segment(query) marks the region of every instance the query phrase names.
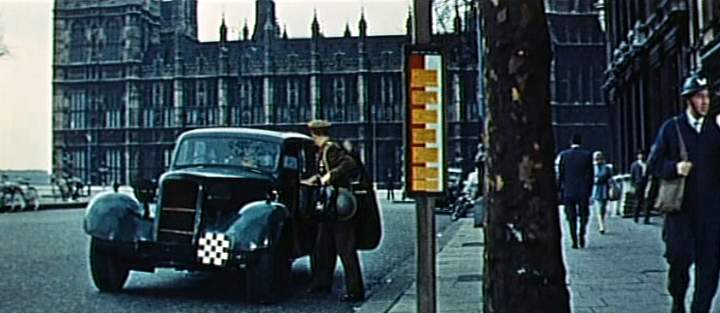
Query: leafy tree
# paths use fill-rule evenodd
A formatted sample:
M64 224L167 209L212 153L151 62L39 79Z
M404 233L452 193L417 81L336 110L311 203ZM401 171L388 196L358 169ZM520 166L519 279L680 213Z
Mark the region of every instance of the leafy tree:
M465 24L465 13L472 7L474 0L433 0L432 4L434 28L437 33L449 33L454 31L454 20L458 13Z

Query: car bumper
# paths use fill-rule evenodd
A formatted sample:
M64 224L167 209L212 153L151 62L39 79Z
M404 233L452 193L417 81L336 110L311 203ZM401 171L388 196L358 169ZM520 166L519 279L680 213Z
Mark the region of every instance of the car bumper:
M98 243L107 251L124 260L133 270L151 271L159 267L180 269L181 270L217 270L242 269L248 264L253 262L255 253L251 252L237 252L230 250L227 261L220 264L214 263L203 262L202 258L198 256L199 245L192 245L143 241L131 243L102 240L98 240Z

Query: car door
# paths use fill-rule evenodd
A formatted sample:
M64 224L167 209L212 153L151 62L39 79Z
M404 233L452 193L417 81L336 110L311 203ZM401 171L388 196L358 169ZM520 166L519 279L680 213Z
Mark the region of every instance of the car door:
M293 237L293 257L299 257L311 253L313 248L317 231L317 223L314 221L312 213L314 209L314 188L300 184L300 180L311 175L311 168L307 165L312 165L314 158L312 155L308 155L312 150L308 149L308 145L303 142L293 142L286 146L283 175L282 179L285 193L284 200L291 212L290 231Z

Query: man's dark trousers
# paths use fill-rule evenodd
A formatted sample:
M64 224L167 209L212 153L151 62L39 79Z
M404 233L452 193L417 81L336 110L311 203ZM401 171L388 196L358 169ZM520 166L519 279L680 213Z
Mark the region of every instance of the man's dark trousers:
M710 312L710 308L718 285L718 275L720 272L720 225L716 222L702 222L696 221L694 227L696 242L696 247L695 251L696 257L695 277L696 281L695 287L696 291L693 298L691 312L696 313L705 313Z
M343 265L345 276L345 289L348 294L364 296L364 286L357 251L355 248L356 237L354 220L344 222L324 222L319 224L316 252L315 258L317 273L313 273L314 279L313 285L320 287L331 287L336 265L336 259L339 254Z
M564 202L566 218L568 222L573 246L577 245L578 238L582 238L583 243L588 221L589 213L589 199L584 197L581 198L565 196L563 202ZM578 218L579 218L580 226L579 231L577 227Z
M645 210L644 217L644 223L649 223L650 219L650 209L653 203L645 203L646 199L645 198L645 191L647 184L646 179L642 179L644 180L635 185L635 194L636 202L634 216L634 221L638 223L640 213L643 209Z
M695 234L692 229L692 217L688 212L682 211L680 212L666 214L662 233L662 237L665 244L665 251L664 255L668 265L668 290L675 304L684 306L685 298L690 279L689 274L690 267L693 263L695 248L692 244L694 241Z

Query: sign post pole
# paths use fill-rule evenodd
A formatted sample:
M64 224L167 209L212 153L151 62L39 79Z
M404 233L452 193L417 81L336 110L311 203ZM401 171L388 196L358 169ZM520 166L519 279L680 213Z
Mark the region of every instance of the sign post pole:
M417 313L434 313L437 311L436 290L436 263L435 252L436 248L435 235L436 234L433 204L433 199L428 197L421 196L416 198L417 234L417 271L416 275L417 279Z
M430 45L416 45L406 47L405 62L406 85L405 154L405 181L408 192L416 201L417 231L417 305L419 313L436 313L436 273L435 269L436 237L434 207L434 199L445 195L447 182L446 128L444 59L442 51L438 48Z
M433 313L437 312L436 295L436 274L435 269L436 235L434 209L434 198L446 192L446 123L444 99L444 60L441 52L431 46L432 24L431 16L432 0L414 0L413 46L407 46L405 55L406 101L404 136L405 148L405 188L416 201L417 233L417 313Z

